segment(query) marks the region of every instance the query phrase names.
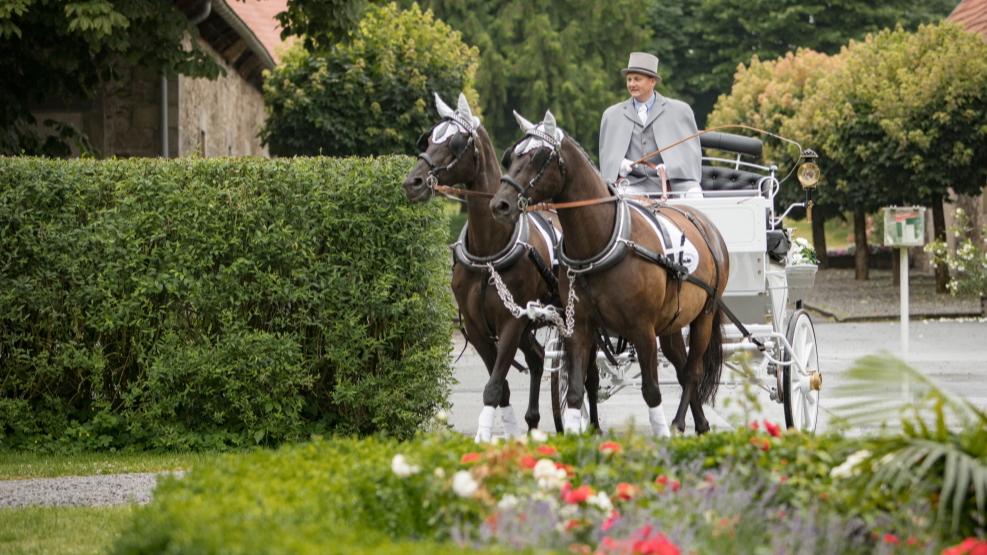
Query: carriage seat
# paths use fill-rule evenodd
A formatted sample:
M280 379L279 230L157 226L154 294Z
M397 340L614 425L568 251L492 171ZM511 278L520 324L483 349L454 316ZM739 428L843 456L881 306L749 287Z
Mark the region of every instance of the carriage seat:
M700 185L703 190L710 191L739 191L756 190L760 181L764 176L755 172L724 166L703 165ZM763 151L763 143L759 139L721 132L709 132L700 136L700 144L703 149L714 149L755 158L760 158Z

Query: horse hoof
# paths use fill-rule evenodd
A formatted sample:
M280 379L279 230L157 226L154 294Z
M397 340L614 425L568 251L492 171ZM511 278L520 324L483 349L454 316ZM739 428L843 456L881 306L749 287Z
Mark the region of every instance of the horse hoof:
M581 413L580 409L568 408L563 412L563 429L565 434L579 434L583 432L581 418Z
M495 407L487 405L483 407L479 416L477 432L475 438L475 443L489 443L492 439L493 423L495 412Z

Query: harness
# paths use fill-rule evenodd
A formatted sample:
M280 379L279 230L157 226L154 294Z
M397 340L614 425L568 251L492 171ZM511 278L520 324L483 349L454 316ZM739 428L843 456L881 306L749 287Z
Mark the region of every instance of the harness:
M445 118L418 138L416 144L419 151L417 158L423 161L430 168L424 181L434 196L436 187L439 183L437 175L440 172L447 172L459 163L468 150L472 150L474 165L478 163L479 149L476 139L476 132L472 125L456 113L451 116ZM435 128L448 120L454 122L469 132L467 141L461 149L454 156L453 160L445 166L437 166L426 151L428 140Z

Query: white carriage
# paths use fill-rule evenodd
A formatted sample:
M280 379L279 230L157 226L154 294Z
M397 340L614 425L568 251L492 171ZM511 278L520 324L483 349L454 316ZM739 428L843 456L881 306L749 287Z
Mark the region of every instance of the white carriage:
M686 204L701 210L713 221L726 241L730 257L730 275L724 298L725 303L749 333L748 337L734 324L726 323L724 330L724 363L732 372L724 373L721 385L740 385L746 381L765 391L772 401L782 405L787 427L813 432L817 424L822 380L813 321L801 304L811 290L816 269L812 264L793 264L787 256L789 233L782 225L783 218L791 209L807 203L792 203L781 216L775 213L775 198L780 189L776 166L760 165L748 160L761 158L762 145L760 140L724 133L707 133L701 137L703 148L729 152L734 158L703 156L702 198L677 198L670 192L666 201L670 204ZM615 353L612 358L599 350L596 361L600 372L599 402L628 387L640 388L641 376L633 348L614 337ZM561 400L565 398L566 380L563 374L561 341L556 330L550 326L544 332L547 376L551 377L553 414L560 429ZM661 385L675 385L675 371L666 360L660 360ZM772 261L771 248L782 255ZM730 356L748 352L750 356ZM584 403L584 419L589 417Z

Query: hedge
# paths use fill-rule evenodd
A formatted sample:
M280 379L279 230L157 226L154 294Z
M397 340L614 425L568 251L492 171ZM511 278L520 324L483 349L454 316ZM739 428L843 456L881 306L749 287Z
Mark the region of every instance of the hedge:
M437 204L409 205L399 185L412 162L403 156L378 158L216 159L72 161L0 157L0 447L46 450L149 448L219 449L257 444L268 445L327 432L409 436L443 404L452 381L448 358L452 313L447 279L446 218Z

